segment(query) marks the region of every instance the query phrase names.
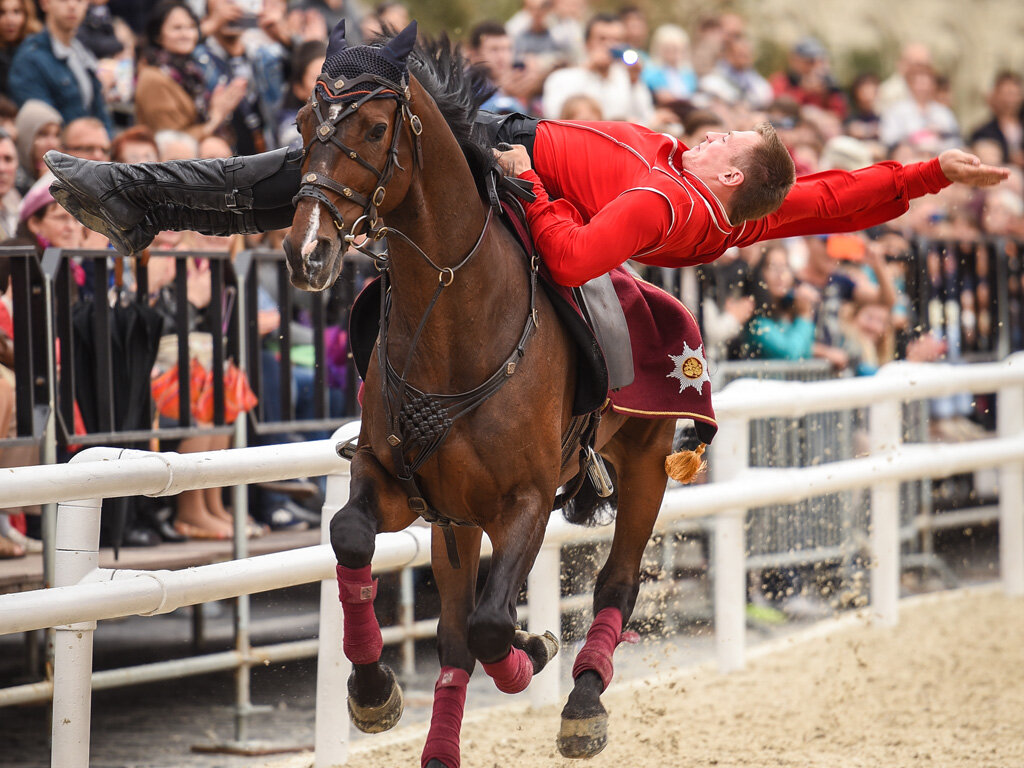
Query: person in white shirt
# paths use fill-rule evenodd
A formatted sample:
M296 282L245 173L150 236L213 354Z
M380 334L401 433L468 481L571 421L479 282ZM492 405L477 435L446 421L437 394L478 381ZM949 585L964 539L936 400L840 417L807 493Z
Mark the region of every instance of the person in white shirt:
M640 78L640 61L627 66L612 50L624 45L624 26L615 15L600 14L593 17L586 27L585 38L586 59L582 66L556 70L545 81L542 100L543 115L547 118L558 119L564 103L569 97L579 94L589 95L598 100L605 120L625 120L647 124L654 114L653 100L649 90Z

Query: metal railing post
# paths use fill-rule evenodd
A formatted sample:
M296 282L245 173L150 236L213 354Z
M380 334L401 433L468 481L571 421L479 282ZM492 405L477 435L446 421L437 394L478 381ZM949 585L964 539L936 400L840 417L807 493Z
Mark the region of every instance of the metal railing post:
M999 515L1000 568L1005 594L1016 596L1024 595L1024 463L1012 462L999 467ZM998 433L1000 437L1014 437L1024 433L1024 386L1004 387L998 391L997 410Z
M745 509L733 509L722 512L714 518L713 535L713 577L715 632L718 666L723 673L743 669L745 650L746 574ZM749 468L749 446L750 423L747 418L723 420L720 424L710 461L712 479L716 482L733 480Z
M89 764L91 710L93 643L96 620L55 627L51 767L56 768L87 768ZM77 584L98 566L101 499L89 499L59 504L57 516L55 587Z
M321 581L319 639L318 652L315 727L315 754L313 768L336 768L347 763L350 726L347 711L347 682L351 669L351 664L343 652L343 619L336 579L331 578ZM335 513L348 502L350 489L350 475L346 468L345 472L327 475L321 527L321 543L330 545L330 523ZM351 424L337 429L331 439L343 441L352 436Z
M896 480L872 484L870 494L870 520L871 570L870 574L872 620L884 626L894 626L898 623L900 579L899 484ZM890 398L869 406L869 430L870 450L872 454L898 451L902 441L901 402Z
M528 629L535 634L541 634L549 630L555 633L561 644L561 618L560 603L561 591L560 568L561 545L556 542L543 544L528 577ZM560 699L560 665L556 658L534 678L530 685L530 705L536 708L558 703Z

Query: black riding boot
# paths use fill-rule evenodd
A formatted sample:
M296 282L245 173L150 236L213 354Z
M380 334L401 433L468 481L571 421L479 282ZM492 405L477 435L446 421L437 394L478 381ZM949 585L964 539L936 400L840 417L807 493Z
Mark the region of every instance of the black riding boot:
M166 230L188 230L214 235L251 234L290 226L294 212L292 200L300 185L301 151L282 149L247 157L130 164L87 161L50 150L43 159L57 179L50 187L54 198L83 224L107 237L120 253L131 256L147 247L158 232Z

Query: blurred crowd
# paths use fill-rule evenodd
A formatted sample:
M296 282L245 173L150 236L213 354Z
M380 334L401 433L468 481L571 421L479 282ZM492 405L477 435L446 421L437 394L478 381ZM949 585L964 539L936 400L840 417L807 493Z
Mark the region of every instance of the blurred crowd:
M719 361L736 358L825 359L839 373L868 374L895 357L934 361L960 341L915 327L906 291L908 255L921 240L979 241L985 236L1024 237L1024 93L1019 72L993 72L988 100L991 114L981 125L963 125L951 103L948 73L937 68L926 43L906 45L893 72L860 72L849 82L836 81L826 46L810 35L796 40L779 71L758 71L758 48L748 20L729 12L653 27L643 9L628 5L613 13L595 13L584 0L524 0L511 19L480 21L459 41L470 63L483 69L490 83L483 109L569 120L629 120L672 135L691 147L715 132L746 130L768 120L787 144L800 176L834 169L851 170L888 159L905 163L929 159L949 147L964 147L988 163L1012 167L1011 181L982 192L957 185L914 202L903 218L869 232L779 241L728 253L701 273L701 317L708 355ZM345 17L350 44L404 28L411 16L405 5L388 0L376 6L343 0L38 0L0 0L0 234L8 245L107 248L103 237L82 228L50 197L43 155L51 148L94 160L135 162L249 154L299 143L294 116L310 95L324 59L328 30ZM198 493L178 502L177 534L219 538L230 536L231 517L218 493ZM281 232L243 241L167 232L153 246L159 250L236 251L245 246L279 246ZM0 435L12 428L12 328L8 296L0 305ZM173 262L150 261L148 292L170 328L174 325ZM202 332L202 310L211 300L208 262L189 261L189 301L196 310L195 329ZM294 505L280 504L251 524L252 532L310 522ZM271 280L261 295L259 330L268 340L287 318L281 318ZM23 553L25 543L0 515L0 557ZM178 450L208 450L228 438L203 438ZM678 277L649 268L647 278L674 285ZM90 283L76 272L76 283L85 294ZM0 288L8 282L0 263Z

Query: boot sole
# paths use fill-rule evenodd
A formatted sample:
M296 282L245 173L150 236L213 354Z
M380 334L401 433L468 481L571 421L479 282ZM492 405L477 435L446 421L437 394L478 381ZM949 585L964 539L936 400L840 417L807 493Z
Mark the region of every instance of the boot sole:
M101 216L97 216L75 193L58 181L51 185L51 192L55 200L85 226L109 239L119 252L130 257L138 251L123 237L122 230Z

